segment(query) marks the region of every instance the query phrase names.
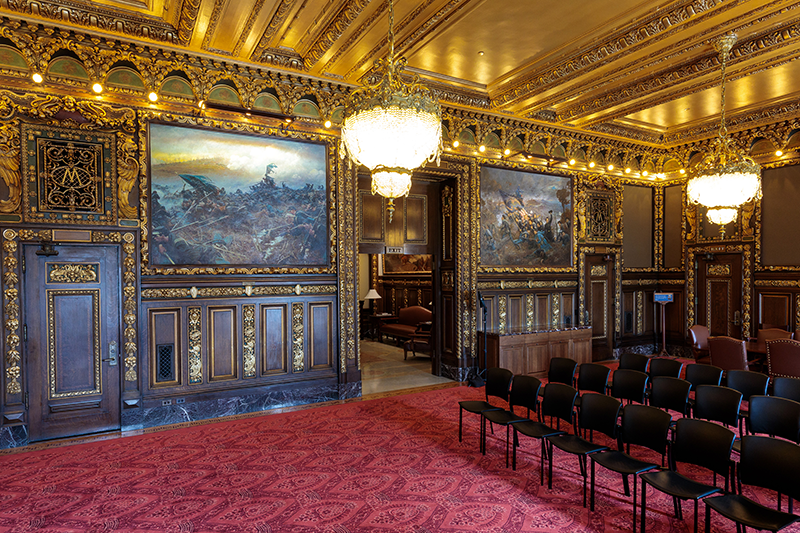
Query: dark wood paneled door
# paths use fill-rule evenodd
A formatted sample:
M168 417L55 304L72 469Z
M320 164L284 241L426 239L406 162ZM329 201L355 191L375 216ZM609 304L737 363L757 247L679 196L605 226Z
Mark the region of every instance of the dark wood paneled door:
M26 350L28 373L30 440L34 441L93 433L120 429L120 378L122 365L119 357L120 317L119 248L115 246L97 245L88 246L72 245L55 246L59 255L37 255L38 246L26 245L24 249L25 268L24 272Z
M592 328L592 361L605 360L613 358L614 338L614 326L615 281L614 262L603 254L586 255L585 272L586 301L584 306L589 313L589 322Z
M720 253L697 256L697 285L696 289L698 314L697 323L707 325L712 336L729 336L741 339L742 270L742 255L733 253Z

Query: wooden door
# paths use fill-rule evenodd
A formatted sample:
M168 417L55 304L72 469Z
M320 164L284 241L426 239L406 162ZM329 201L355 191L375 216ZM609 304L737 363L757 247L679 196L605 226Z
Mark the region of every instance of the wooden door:
M740 254L730 253L699 255L697 261L697 322L706 325L709 329L711 336L728 336L741 339L742 268L742 258Z
M93 433L120 429L120 389L121 363L119 355L120 317L119 247L100 245L86 246L72 245L56 246L59 255L37 255L40 246L26 245L24 249L24 271L26 352L28 369L30 440L34 441Z
M589 313L589 322L592 328L592 361L604 360L613 358L614 338L614 312L615 288L614 283L615 277L613 260L609 261L607 256L596 254L586 256L586 270L584 274L586 278L586 303L585 308Z

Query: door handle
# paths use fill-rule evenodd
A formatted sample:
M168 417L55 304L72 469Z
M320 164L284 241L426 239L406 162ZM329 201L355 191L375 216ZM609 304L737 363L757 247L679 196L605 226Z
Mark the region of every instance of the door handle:
M735 311L734 314L734 318L732 322L735 326L739 326L740 324L740 311Z
M108 358L101 360L104 362L108 362L110 366L117 366L117 341L111 341L108 346Z

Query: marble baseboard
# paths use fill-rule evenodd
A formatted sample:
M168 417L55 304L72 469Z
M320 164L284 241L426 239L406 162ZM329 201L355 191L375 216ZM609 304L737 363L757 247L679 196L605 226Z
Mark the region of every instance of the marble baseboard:
M354 398L358 398L362 396L362 381L357 381L359 382L351 383L339 384L339 399L342 400L350 399Z
M289 389L232 396L205 400L201 400L166 406L148 407L123 411L122 430L127 431L152 427L242 414L293 406L310 404L340 399L340 392L337 384L297 389Z
M475 369L462 367L452 366L442 363L440 368L441 372L441 376L454 381L463 382L468 380L470 373L474 373Z
M29 435L26 425L18 425L16 426L6 426L0 427L0 449L14 448L29 445Z
M618 348L613 351L613 355L615 359L619 359L622 354L627 353L631 353L645 355L650 355L657 354L660 350L660 344L642 344L640 345ZM667 344L667 351L671 357L676 357L693 359L693 355L690 348L682 345L673 345Z

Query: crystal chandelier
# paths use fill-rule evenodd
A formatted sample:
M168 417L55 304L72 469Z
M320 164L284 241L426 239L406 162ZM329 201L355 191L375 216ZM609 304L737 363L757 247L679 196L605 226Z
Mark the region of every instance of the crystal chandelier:
M393 1L389 0L389 57L376 61L375 68L380 77L377 83L353 90L345 109L345 116L341 133L342 143L341 157L349 156L349 162L366 166L372 173L372 194L377 193L387 198L390 223L394 210L394 198L406 196L411 188L411 172L426 162L436 160L438 165L442 145L441 136L441 111L438 103L427 88L419 84L419 78L415 75L411 83L406 83L399 77L406 64L406 59L394 57L394 24Z
M718 137L714 142L711 153L707 154L702 161L690 170L690 178L687 184L687 196L691 203L703 205L708 208L706 216L710 222L724 226L736 219L739 206L752 200L761 198L761 168L755 161L740 150L728 135L725 120L725 74L729 53L738 38L734 33L722 37L714 47L721 54L722 70L721 93L721 123Z

